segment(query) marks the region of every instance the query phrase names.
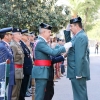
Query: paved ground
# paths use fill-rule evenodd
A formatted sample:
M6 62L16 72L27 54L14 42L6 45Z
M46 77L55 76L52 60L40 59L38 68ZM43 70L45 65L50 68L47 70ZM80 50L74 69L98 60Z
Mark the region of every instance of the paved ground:
M96 54L94 54L93 48L91 51L90 64L91 62L90 66L91 76L91 80L87 82L88 92L88 96L89 100L100 100L100 51L98 55ZM55 94L52 100L73 100L73 96L72 91L70 80L65 77L67 76L62 77L62 78L57 81L59 82L55 82ZM26 100L32 100L31 96L30 98L26 98Z

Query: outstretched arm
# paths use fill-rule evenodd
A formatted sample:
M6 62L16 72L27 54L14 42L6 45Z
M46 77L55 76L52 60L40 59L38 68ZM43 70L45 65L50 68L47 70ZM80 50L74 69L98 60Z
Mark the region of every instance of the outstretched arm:
M52 63L53 64L57 63L58 62L64 61L64 57L63 56L59 56L57 57L51 57Z

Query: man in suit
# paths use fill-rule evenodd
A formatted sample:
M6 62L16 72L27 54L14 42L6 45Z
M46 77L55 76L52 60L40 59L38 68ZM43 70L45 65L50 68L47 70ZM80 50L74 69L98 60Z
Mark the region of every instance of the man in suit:
M27 89L28 84L32 69L33 65L32 63L32 59L30 55L30 51L26 44L24 44L28 41L29 41L28 35L29 36L27 28L26 30L22 30L22 38L20 42L20 46L21 45L24 52L24 59L23 68L24 78L22 80L21 88L19 98L19 100L25 100L25 96Z
M35 78L35 84L36 82L35 91L35 100L44 100L44 96L46 87L47 81L49 77L49 72L50 68L49 68L51 65L51 60L50 55L55 56L60 54L67 51L65 50L72 46L72 43L70 42L64 45L66 46L62 47L61 47L57 49L52 49L48 44L48 40L50 40L51 31L52 27L50 25L43 23L41 23L39 27L39 35L38 39L34 44L34 66L32 70L32 77Z
M14 57L14 61L15 73L15 83L16 83L13 87L12 95L12 99L10 100L19 100L19 95L22 81L23 77L23 69L24 57L23 50L19 42L21 39L21 29L15 28L13 28L12 33L13 38L10 44L11 47L13 52Z
M72 46L69 50L67 56L67 77L71 80L73 92L74 100L88 100L87 91L86 81L89 80L90 80L90 76L89 61L89 55L88 42L88 38L86 34L83 29L82 24L82 19L79 17L75 18L70 20L70 25L66 28L68 29L64 31L65 37L66 42L72 41ZM73 35L73 36L72 40L70 36L70 31L72 31Z
M0 46L0 63L5 62L6 62L7 59L11 60L10 61L10 68L9 79L8 82L9 80L8 92L8 96L7 100L11 100L12 90L12 88L15 83L15 71L13 58L13 54L9 44L12 38L12 33L11 35L12 27L8 27L10 28L6 28L0 29L0 39L1 37Z

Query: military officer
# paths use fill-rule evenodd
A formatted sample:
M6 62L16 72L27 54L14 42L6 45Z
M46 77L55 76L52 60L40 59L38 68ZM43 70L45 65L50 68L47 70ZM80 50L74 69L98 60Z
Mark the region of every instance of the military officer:
M44 98L45 90L48 78L49 78L49 67L51 66L51 62L50 55L55 56L60 54L61 53L66 52L66 48L67 50L69 45L69 47L73 46L71 44L71 42L67 44L65 44L65 47L61 47L57 49L53 49L47 44L49 43L47 43L50 38L51 32L52 27L50 25L43 23L41 23L39 27L39 36L37 40L34 45L34 57L35 61L34 62L34 66L32 70L32 77L35 78L35 84L36 82L35 91L35 100L43 100Z
M35 35L34 37L34 32L29 32L29 34L28 39L29 39L26 43L26 45L30 51L31 59L32 57L32 63L33 61L33 51L34 41ZM25 97L29 97L32 96L32 90L31 85L32 87L32 83L31 79L32 79L30 74L29 83L28 81L27 91Z
M67 30L64 31L65 37L66 42L69 42L71 39L72 43L72 47L69 50L67 56L67 77L71 80L73 92L74 100L88 100L87 91L86 81L89 80L90 80L90 74L89 63L89 59L88 38L86 34L83 29L82 24L82 19L79 17L75 18L70 20L70 25L68 25ZM73 35L72 41L70 36L70 31L72 31Z
M8 58L10 61L10 67L9 80L8 95L8 99L6 100L11 100L12 90L12 88L15 83L15 71L13 58L13 54L9 44L12 38L12 33L11 35L12 27L10 27L6 28L0 29L0 39L1 37L0 46L0 63L5 62Z
M23 69L24 77L22 81L20 93L19 100L25 100L25 96L27 89L28 84L32 69L33 65L32 63L32 59L30 55L30 51L27 46L26 43L28 41L29 41L28 35L29 36L27 28L26 30L22 30L22 38L20 42L21 45L24 52L24 58Z
M29 47L30 45L30 49L32 60L33 61L34 61L33 54L34 41L35 37L35 33L33 31L29 33L29 40L30 44ZM32 89L31 86L33 85L34 87L35 81L34 83L34 78L33 80L30 74L30 77L27 90L26 95L26 97L31 96L30 92L31 93L32 93Z
M15 74L15 83L16 83L13 87L12 95L12 99L10 100L19 100L19 95L22 81L23 77L23 67L24 57L23 50L19 42L21 39L21 29L15 28L13 28L12 33L13 38L10 44L11 47L13 51L14 59Z

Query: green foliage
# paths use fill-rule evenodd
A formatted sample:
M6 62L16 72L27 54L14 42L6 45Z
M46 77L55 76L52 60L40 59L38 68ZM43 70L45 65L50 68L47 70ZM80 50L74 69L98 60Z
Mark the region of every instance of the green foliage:
M82 18L82 22L85 30L89 38L94 39L96 39L100 41L100 31L99 33L100 25L100 0L66 0L66 3L63 4L63 6L67 6L68 7L70 12L71 12L70 18L68 19L71 19L73 15L77 15L81 17ZM99 9L99 13L98 11Z
M92 29L87 32L88 33L88 37L92 39L94 39L98 41L100 41L100 26L99 28L100 24L100 18L99 20L95 22L92 26Z
M54 0L0 0L0 28L6 27L8 26L21 27L22 29L27 28L31 31L39 32L38 31L38 27L41 22L44 22L49 24L53 26L53 32L58 32L61 28L65 26L68 20L68 14L70 13L68 13L64 15L62 13L63 8L62 6L58 6L60 7L53 5L55 4ZM66 11L68 12L67 9Z
M69 5L66 6L69 6L70 10L70 13L71 11L74 15L78 15L82 17L83 21L84 28L87 32L88 31L92 28L93 22L93 20L94 22L97 17L96 14L97 16L98 10L99 8L100 10L100 0L67 0L69 1Z

